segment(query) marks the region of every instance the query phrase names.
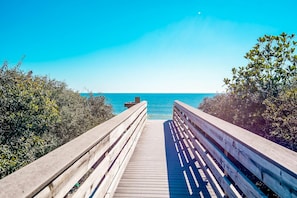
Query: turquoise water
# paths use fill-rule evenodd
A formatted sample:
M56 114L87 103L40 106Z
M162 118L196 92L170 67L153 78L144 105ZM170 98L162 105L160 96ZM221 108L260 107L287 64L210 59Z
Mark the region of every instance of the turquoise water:
M140 97L141 101L147 101L148 105L148 119L172 119L172 114L173 104L175 100L178 100L196 108L202 102L205 97L212 97L216 94L212 93L202 94L201 93L197 94L163 94L141 93L96 93L95 96L105 96L107 103L112 105L114 114L118 114L127 109L124 105L124 103L129 102L133 102L136 97ZM88 95L82 93L82 97Z

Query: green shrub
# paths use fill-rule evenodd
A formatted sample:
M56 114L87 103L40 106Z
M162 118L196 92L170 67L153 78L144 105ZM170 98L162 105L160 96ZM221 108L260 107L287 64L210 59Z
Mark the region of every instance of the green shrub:
M247 53L245 57L248 61L247 66L232 69L232 79L223 79L227 88L227 93L217 96L212 99L207 99L198 107L204 111L221 118L227 121L242 127L287 147L297 152L296 141L297 122L296 116L297 98L296 100L297 90L297 57L295 49L297 42L293 40L295 35L288 35L283 33L278 36L270 36L266 35L258 39L258 43Z
M91 93L89 98L81 97L79 93L73 91L67 88L66 84L55 80L52 80L47 77L33 76L31 71L27 73L22 72L18 66L10 69L5 62L0 69L0 142L0 178L24 166L61 145L80 135L89 129L109 119L113 116L111 106L105 104L105 97L94 97Z

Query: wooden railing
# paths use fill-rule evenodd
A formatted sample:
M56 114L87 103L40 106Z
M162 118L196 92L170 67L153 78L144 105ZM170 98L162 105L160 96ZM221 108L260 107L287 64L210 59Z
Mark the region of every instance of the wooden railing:
M173 115L174 122L180 129L184 131L184 139L191 150L202 167L209 181L215 190L217 195L223 197L239 197L243 196L250 197L266 197L268 192L264 192L259 189L259 185L264 186L259 181L264 183L268 188L281 197L297 197L297 153L287 149L241 128L236 126L198 110L178 101L175 101Z
M139 137L142 131L147 118L147 106L146 102L141 102L106 122L92 129L68 143L51 152L23 168L0 180L0 198L7 197L11 198L22 197L88 197L111 197L128 162L132 154Z

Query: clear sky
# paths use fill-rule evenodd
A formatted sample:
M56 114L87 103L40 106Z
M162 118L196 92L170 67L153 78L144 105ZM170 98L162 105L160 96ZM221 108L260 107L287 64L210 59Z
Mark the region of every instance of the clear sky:
M261 0L229 0L112 0L0 0L0 59L1 63L6 60L11 66L15 65L22 56L26 56L21 67L24 71L32 70L35 75L47 75L54 79L66 82L70 88L82 92L164 92L183 93L220 92L224 90L223 79L230 76L232 67L237 67L247 64L243 57L257 42L257 38L266 34L277 35L283 32L297 34L297 0Z

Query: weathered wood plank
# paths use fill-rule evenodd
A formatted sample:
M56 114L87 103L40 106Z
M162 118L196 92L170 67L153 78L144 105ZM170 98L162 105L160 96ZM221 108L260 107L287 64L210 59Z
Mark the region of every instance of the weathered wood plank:
M130 159L134 151L139 139L142 132L144 128L145 122L147 118L148 117L144 116L142 121L139 124L136 130L139 131L136 135L130 148L126 155L121 155L119 158L121 165L112 182L109 187L105 196L106 198L111 197L113 197L114 194L119 182Z
M95 185L99 183L105 175L110 166L110 156L107 154L105 157L97 167L90 175L87 179L77 190L72 196L74 198L76 198L89 197L93 190L96 186Z
M113 145L113 142L117 140L117 137L121 136L121 132L125 132L130 127L134 120L138 117L140 113L146 110L146 102L141 103L136 105L115 117L90 130L68 143L60 147L25 167L0 180L0 197L32 197L38 195L40 192L40 197L47 196L60 196L60 193L65 195L69 190L85 172L91 168L96 161L105 153L104 149L108 149L105 146L101 147L102 141L106 138L108 139L107 143L108 147Z
M255 184L250 181L236 166L229 160L225 154L221 151L207 138L186 119L184 124L186 124L190 130L186 130L187 133L194 133L189 135L195 147L199 152L208 165L209 166L211 162L208 159L207 161L205 153L201 150L199 144L198 146L198 141L201 142L207 149L207 152L211 154L222 169L225 173L216 174L216 177L220 177L225 180L227 175L231 177L236 184L243 192L246 196L251 197L265 197L264 193L257 188ZM224 188L230 188L232 185L223 181L222 182L226 184L224 184ZM234 194L232 189L232 191L228 191L229 197L232 193L234 197L238 197L238 194ZM216 172L215 167L211 166L213 172ZM189 115L189 120L192 120L192 115ZM178 111L177 114L178 116L182 116ZM195 140L197 138L197 142Z
M188 125L201 130L214 140L218 145L222 146L227 153L231 155L262 181L276 193L281 196L297 196L297 153L296 153L265 139L250 132L207 114L180 102L176 101L174 106L183 114L182 116L184 121L188 121Z
M114 197L121 196L125 193L127 197L131 196L132 197L138 194L144 194L144 192L138 192L134 190L139 189L138 183L145 183L150 180L151 185L156 187L161 180L163 185L162 191L167 189L167 191L162 193L165 197L169 196L168 190L168 186L166 170L166 164L165 151L163 147L164 138L162 138L163 131L162 130L162 121L149 135L147 129L152 127L149 124L153 121L148 121L148 123L143 131L132 157L131 158L119 184L115 193ZM158 155L148 154L153 151L159 151ZM127 183L124 183L124 187L122 182L126 180L127 182L127 178L131 182ZM157 177L153 176L155 171L158 171ZM117 191L122 188L125 188L123 190ZM144 139L145 136L148 139ZM150 172L152 174L146 174ZM142 195L138 196L142 198ZM157 154L156 152L153 153Z
M113 193L115 186L111 184L116 183L120 181L115 181L115 178L120 180L120 176L117 177L117 174L120 174L120 170L125 168L126 163L122 163L126 160L128 161L134 150L133 146L135 146L139 137L141 133L141 130L146 119L146 115L142 115L144 116L141 116L139 121L137 122L138 124L132 127L132 125L129 129L133 135L130 135L129 141L125 144L115 161L114 161L112 166L108 173L106 174L103 182L98 188L93 197L95 198L98 197L108 197L113 195Z
M222 188L215 177L213 172L210 171L209 167L202 156L203 155L207 156L207 150L196 140L193 134L189 134L190 139L193 143L193 149L195 156L195 157L200 165L212 187L218 197L223 197L226 195L225 194L222 190ZM180 131L184 131L188 130L187 125L186 127L185 123L178 114L178 113L174 111L174 115L173 115L176 126L178 126Z
M105 183L107 182L103 181L107 179L107 175L111 172L115 172L120 167L121 163L117 163L113 162L118 158L118 155L122 155L120 153L125 156L128 149L122 148L126 145L130 146L129 141L127 144L127 140L132 136L131 140L134 141L133 137L140 133L141 128L136 128L141 121L141 125L145 120L146 111L143 111L136 119L132 124L132 120L127 119L126 121L131 124L128 130L124 132L122 137L118 141L114 147L107 153L103 161L108 160L106 161L107 165L108 166L100 167L102 161L99 165L95 170L87 179L83 184L73 196L74 197L85 197L89 197L90 196L90 192L92 192L97 188L100 181L103 180L102 182ZM110 143L114 144L117 139L113 137L113 142ZM101 193L105 194L107 190L101 190ZM128 124L127 126L123 128L128 128ZM89 193L84 193L87 192Z
M198 188L190 171L191 167L197 171L194 164L195 159L192 159L187 152L187 146L181 137L182 135L178 135L179 131L173 132L174 128L169 128L175 124L171 121L149 120L146 125L139 140L132 157L127 166L115 192L114 197L173 197L205 196L207 197L214 196L213 192L209 192L206 190L206 186L211 186L203 180L199 174L194 176L197 182ZM181 167L178 157L180 153L183 163L183 167ZM178 151L176 150L175 143L177 144ZM179 144L178 139L180 140L181 144ZM187 176L187 179L183 176Z

